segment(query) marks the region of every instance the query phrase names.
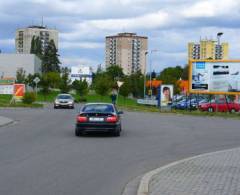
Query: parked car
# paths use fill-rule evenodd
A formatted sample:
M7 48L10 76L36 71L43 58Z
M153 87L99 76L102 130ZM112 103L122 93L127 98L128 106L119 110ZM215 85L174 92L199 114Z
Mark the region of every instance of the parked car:
M199 110L203 111L214 112L218 111L219 112L232 112L230 113L239 112L240 110L240 104L232 102L227 102L224 100L219 100L219 101L217 104L215 100L211 100L213 101L207 103L203 103L199 105Z
M98 132L104 132L111 133L116 136L120 136L120 134L122 130L121 119L120 115L124 113L123 112L119 112L115 106L114 104L104 103L89 103L82 107L79 114L78 115L76 120L75 135L78 136L82 135L83 133Z
M59 94L56 98L54 102L54 106L55 110L57 108L69 108L74 109L74 98L69 94Z

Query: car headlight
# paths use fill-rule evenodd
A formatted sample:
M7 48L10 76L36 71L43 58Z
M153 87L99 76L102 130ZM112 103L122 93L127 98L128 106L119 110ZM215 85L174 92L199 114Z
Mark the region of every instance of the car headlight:
M55 104L59 104L60 103L59 100L55 100Z

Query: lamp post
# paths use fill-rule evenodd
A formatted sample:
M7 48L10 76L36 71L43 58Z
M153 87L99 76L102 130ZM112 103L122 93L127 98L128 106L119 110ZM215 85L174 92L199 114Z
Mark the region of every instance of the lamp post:
M146 73L147 61L147 57L148 51L146 51L145 54L145 64L144 77L144 92L143 96L144 94L143 98L145 99L146 93Z
M150 89L151 95L150 93L151 100L152 98L152 55L154 52L158 52L160 50L153 49L152 51L151 49L150 55L151 53L150 58Z
M223 32L219 32L218 34L217 32L218 45L220 45L220 39L223 34Z

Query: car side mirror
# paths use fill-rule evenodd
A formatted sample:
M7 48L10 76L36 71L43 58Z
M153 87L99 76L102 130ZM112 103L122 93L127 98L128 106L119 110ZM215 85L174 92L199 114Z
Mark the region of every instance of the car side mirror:
M118 114L121 115L125 113L123 111L119 111Z

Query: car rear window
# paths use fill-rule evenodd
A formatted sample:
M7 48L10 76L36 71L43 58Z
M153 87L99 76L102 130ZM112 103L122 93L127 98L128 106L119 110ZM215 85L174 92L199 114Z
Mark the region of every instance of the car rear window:
M93 105L88 105L84 106L82 110L83 112L92 113L113 113L114 111L114 109L112 105L107 105L95 104Z
M59 99L71 99L73 98L69 95L60 95L56 98Z

